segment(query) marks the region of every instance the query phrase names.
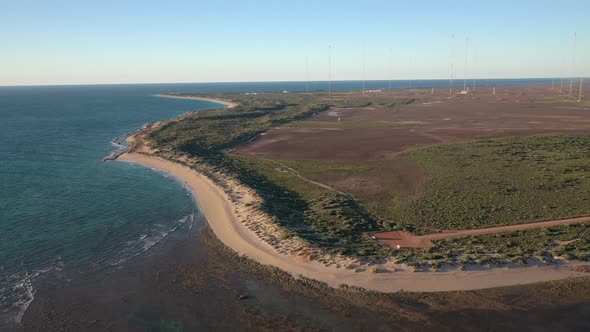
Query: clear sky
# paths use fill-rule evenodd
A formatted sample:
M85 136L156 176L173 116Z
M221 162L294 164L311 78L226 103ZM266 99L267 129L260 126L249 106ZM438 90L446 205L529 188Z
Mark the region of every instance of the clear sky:
M449 78L452 62L455 78L590 76L590 0L559 1L555 0L508 1L500 0L443 1L437 0L403 1L286 1L199 1L130 1L0 0L0 85L160 82L205 82L306 80L306 71L310 80L328 80L328 45L332 45L332 80L363 79ZM466 37L469 41L466 71L465 66ZM574 32L577 32L577 46L574 54Z

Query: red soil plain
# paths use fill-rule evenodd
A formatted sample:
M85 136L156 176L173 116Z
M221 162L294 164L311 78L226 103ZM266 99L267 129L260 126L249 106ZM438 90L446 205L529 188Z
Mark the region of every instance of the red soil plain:
M334 108L316 115L295 126L276 127L249 143L234 149L233 153L249 156L289 160L319 160L379 165L381 171L368 174L361 178L324 178L322 182L336 189L367 198L384 190L391 184L383 180L383 171L396 178L395 185L406 193L412 192L423 176L423 171L408 161L395 157L396 153L423 146L503 137L533 135L582 134L590 132L590 102L577 102L578 90L573 91L574 97L569 95L569 89L559 90L559 81L553 90L551 85L519 85L494 87L497 94L493 94L493 87L478 87L471 94L450 94L449 89L437 88L433 95L431 89L413 90L399 90L364 93L356 92L334 93L331 100L405 98L415 99L414 103L394 107L370 106L358 108ZM424 236L416 236L403 232L389 232L370 234L375 240L393 249L432 246L431 240L460 237L495 232L492 228L479 233L475 230L455 231L444 231ZM497 232L514 230L499 228ZM590 91L584 90L584 94L590 97ZM535 222L534 228L544 226Z
M574 98L568 98L566 92L561 93L545 85L517 85L496 87L496 96L492 95L492 87L479 87L474 94L463 95L444 93L441 88L431 96L430 90L377 93L367 93L363 95L337 94L332 98L367 98L415 98L416 102L393 109L383 107L343 108L320 113L305 121L344 122L362 122L375 124L366 128L329 125L322 127L318 124L308 127L277 127L253 141L234 150L238 154L278 159L356 161L372 161L386 159L393 153L421 146L490 138L540 134L566 134L587 133L590 129L590 105L583 103L577 103Z

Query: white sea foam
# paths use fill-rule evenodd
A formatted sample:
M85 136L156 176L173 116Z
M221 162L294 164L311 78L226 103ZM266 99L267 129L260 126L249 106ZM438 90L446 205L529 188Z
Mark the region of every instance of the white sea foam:
M3 280L0 279L0 331L17 328L27 309L34 299L36 291L34 284L35 279L41 275L50 272L59 272L64 270L64 264L60 256L58 257L55 264L47 268L21 274L15 274L10 276ZM107 259L105 263L112 266L120 266L127 261L147 251L159 243L172 233L182 227L186 227L187 230L191 230L196 216L199 212L195 211L180 218L172 225L168 227L161 225L155 225L148 231L139 235L135 240L128 241L120 256L112 259Z
M127 137L128 137L136 133L145 129L149 126L149 123L145 123L147 124L142 125L140 129L134 131L114 138L111 141L111 145L115 147L115 150L111 152L108 156L104 157L103 160L113 160L125 151L128 147Z
M0 280L0 330L17 327L29 306L32 302L36 291L33 283L36 277L51 271L59 271L63 270L63 263L59 256L57 263L53 266L44 269L33 271L32 273L26 272L23 274L14 274L8 277L4 280Z
M191 230L197 213L196 211L192 213L184 216L177 220L170 228L163 228L166 226L160 225L156 225L145 234L141 234L136 240L128 241L126 247L122 251L122 256L114 260L111 264L113 266L119 266L130 259L135 257L145 252L159 243L168 236L168 235L177 230L181 227L186 225L187 229Z

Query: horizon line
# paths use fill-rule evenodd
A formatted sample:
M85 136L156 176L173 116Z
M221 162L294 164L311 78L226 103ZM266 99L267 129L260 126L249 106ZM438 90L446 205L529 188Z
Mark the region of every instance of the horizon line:
M177 84L217 84L240 83L297 83L328 82L328 80L261 80L259 81L197 81L175 82L134 82L112 83L75 83L53 84L28 84L6 85L0 85L0 88L11 87L39 87L62 86L90 86L123 85L154 85ZM453 78L453 81L470 80L507 80L530 79L583 79L587 79L588 77L579 76L581 77L558 76L554 77L501 77L491 78L487 77L471 78ZM398 79L373 79L363 80L366 82L374 82L379 81L383 82L416 81L450 81L450 78L402 78ZM332 80L332 82L359 82L364 81L361 79L344 79L340 80ZM456 85L457 83L452 84Z

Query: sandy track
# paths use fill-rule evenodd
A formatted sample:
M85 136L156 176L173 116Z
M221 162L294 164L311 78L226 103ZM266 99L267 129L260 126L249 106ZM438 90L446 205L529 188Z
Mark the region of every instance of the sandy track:
M356 199L352 194L345 192L341 191L323 183L311 180L300 175L300 173L296 170L286 165L275 160L264 158L260 158L260 159L272 162L289 171L302 180L319 187L335 192L341 195L350 197L354 200L357 200Z
M414 272L403 270L403 266L390 263L378 266L382 273L371 273L370 268L350 269L327 266L315 261L308 261L294 255L279 254L272 246L260 240L257 235L246 227L237 216L238 212L226 193L209 178L183 165L157 157L139 153L123 153L119 159L168 172L190 188L198 206L216 235L223 243L237 252L263 264L275 266L296 276L303 276L324 282L333 287L343 284L384 292L407 291L442 291L480 289L555 280L584 275L583 273L571 271L572 264L510 268L500 268L482 271Z
M370 234L378 242L392 249L409 248L421 248L430 247L433 245L432 241L467 237L488 234L493 234L518 231L530 229L543 228L562 225L585 223L590 222L590 217L585 217L569 218L563 219L512 225L491 227L475 229L457 230L444 230L437 233L422 235L413 235L409 233L400 231L383 232Z
M537 222L504 226L490 227L477 229L457 230L448 230L433 234L425 235L423 237L434 240L450 239L487 234L491 234L516 231L539 228L543 228L562 225L584 223L590 222L590 217L586 216L586 217L571 218L561 219L549 221Z

